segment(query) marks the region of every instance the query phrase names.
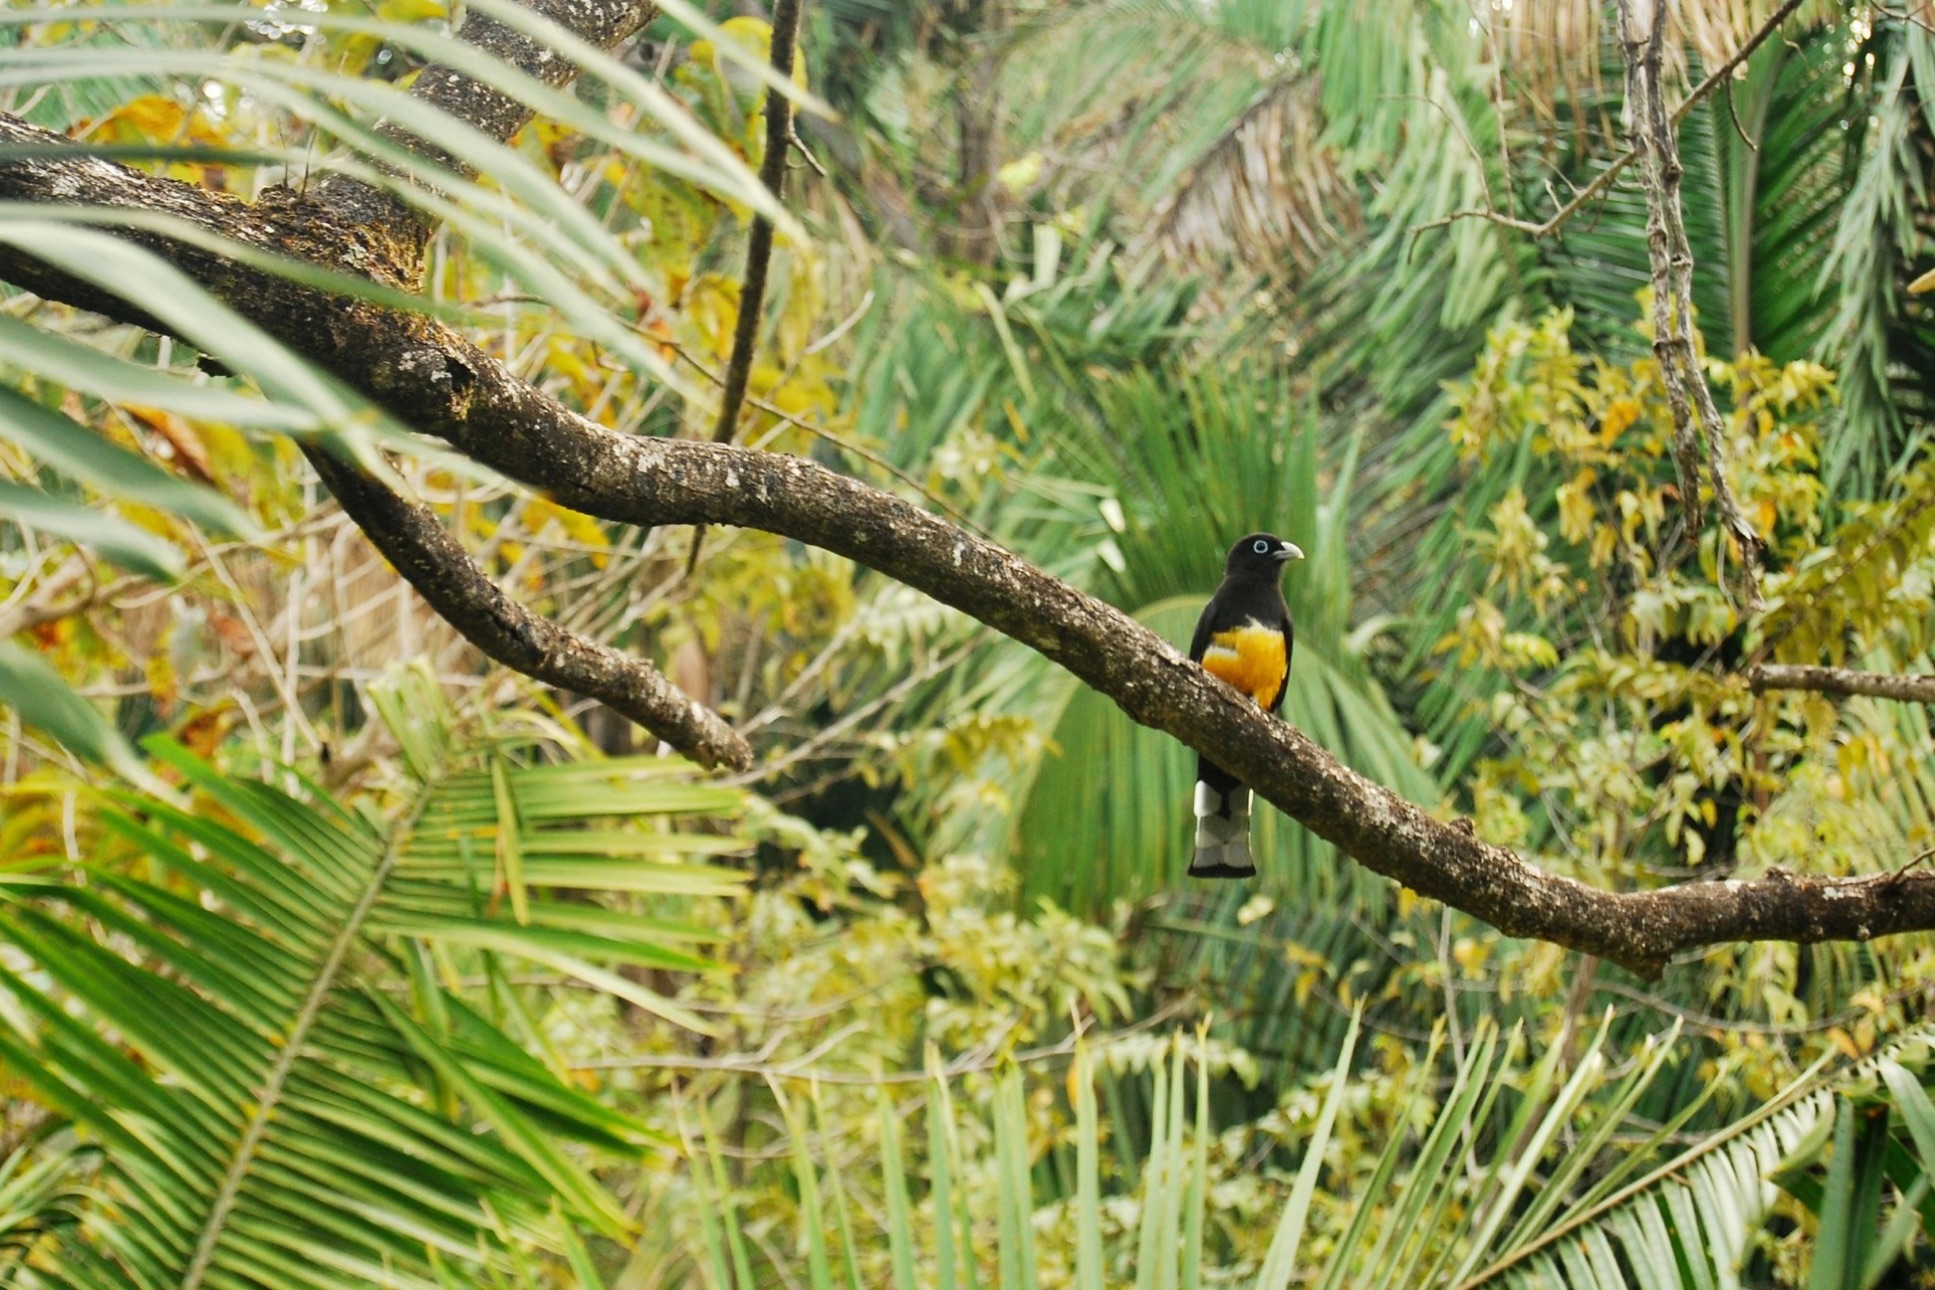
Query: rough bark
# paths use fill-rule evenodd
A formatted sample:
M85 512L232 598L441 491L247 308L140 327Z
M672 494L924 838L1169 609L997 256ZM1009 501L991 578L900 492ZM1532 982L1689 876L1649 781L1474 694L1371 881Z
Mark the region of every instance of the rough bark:
M723 523L780 534L845 556L947 603L1043 653L1149 726L1166 732L1238 773L1269 801L1373 870L1517 935L1547 939L1652 975L1678 952L1721 941L1858 939L1935 927L1935 875L1907 871L1856 880L1769 876L1617 894L1544 872L1507 850L1479 840L1467 821L1446 824L1343 766L1299 731L1266 715L1135 622L994 545L874 488L801 459L729 446L623 435L587 421L523 381L435 320L288 284L222 258L144 239L262 326L407 422L577 510L635 525ZM278 190L253 209L93 158L0 162L0 200L72 202L134 210L164 209L252 245L391 281L407 280L391 236L363 237L352 219L323 201ZM76 284L22 252L0 250L0 278L125 319L145 321L141 308ZM413 516L382 513L396 499L385 493L366 516L371 529L408 528ZM0 143L48 143L51 136L0 116ZM490 592L457 586L449 596L466 613ZM438 560L430 578L448 577L454 561Z
M1773 690L1796 690L1848 696L1871 696L1916 703L1935 703L1935 675L1893 675L1822 666L1759 664L1748 673L1750 688L1757 693Z
M346 513L422 597L440 615L486 655L524 675L598 700L706 765L743 770L752 765L752 749L717 714L689 697L657 670L617 650L577 636L513 601L475 563L429 508L406 501L394 491L319 449L310 449L307 457Z
M1671 409L1674 428L1673 452L1688 531L1698 532L1704 522L1699 477L1700 436L1705 438L1709 481L1722 524L1739 550L1738 581L1747 610L1760 609L1759 568L1763 540L1741 512L1728 479L1725 429L1695 349L1691 287L1694 262L1685 229L1680 192L1683 169L1661 87L1663 47L1668 23L1666 0L1619 0L1619 29L1626 65L1627 109L1631 119L1632 152L1638 156L1648 210L1647 235L1653 290L1654 347Z

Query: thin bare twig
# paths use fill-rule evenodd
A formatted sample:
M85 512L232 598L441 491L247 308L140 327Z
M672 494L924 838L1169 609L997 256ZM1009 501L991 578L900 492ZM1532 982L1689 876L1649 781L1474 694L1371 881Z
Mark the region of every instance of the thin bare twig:
M1117 1041L1157 1028L1185 1012L1188 1002L1177 1000L1118 1030L1082 1035L1073 1033L1053 1043L1010 1052L1004 1047L1012 1022L983 1042L957 1056L936 1071L852 1072L815 1068L809 1058L817 1058L818 1052L777 1064L769 1062L775 1044L770 1042L755 1054L706 1058L669 1054L598 1059L571 1065L573 1071L624 1069L688 1069L759 1075L769 1081L783 1079L868 1087L927 1082L937 1076L947 1081L1009 1063L1021 1065L1054 1060L1073 1054L1078 1041L1084 1040L1091 1051L1101 1052Z
M1731 83L1727 85L1725 96L1729 117L1737 136L1750 151L1758 153L1760 145L1747 132L1739 117Z
M763 215L755 215L749 234L746 266L740 296L733 348L725 375L723 402L713 437L715 442L729 442L734 436L748 385L763 305L774 235L774 224ZM791 102L784 95L768 91L765 106L766 141L759 179L777 201L781 196L792 130ZM779 77L791 77L804 0L777 0L771 30L771 65Z
M1524 233L1536 239L1554 236L1579 210L1604 193L1632 162L1638 159L1638 153L1630 149L1613 159L1610 165L1544 222L1522 219L1490 209L1461 209L1413 228L1413 235L1468 219L1480 219ZM1800 6L1805 0L1785 0L1731 57L1710 72L1672 113L1670 122L1677 127L1694 107L1731 78L1733 74Z
M763 307L773 243L774 225L767 217L755 214L749 232L746 265L741 288L732 349L724 377L722 403L713 436L715 442L726 443L735 437L749 381ZM791 103L784 95L768 90L765 105L766 143L759 179L777 201L782 195L786 164L792 133ZM804 0L777 0L770 35L771 65L779 77L791 78ZM696 567L705 535L705 526L695 527L684 573L689 578Z

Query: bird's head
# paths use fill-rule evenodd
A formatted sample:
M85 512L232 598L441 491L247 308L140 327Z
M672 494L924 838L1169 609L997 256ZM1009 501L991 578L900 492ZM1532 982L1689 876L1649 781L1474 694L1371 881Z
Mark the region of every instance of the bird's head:
M1244 575L1263 577L1275 581L1287 562L1304 558L1304 552L1294 544L1268 533L1259 532L1245 536L1231 548L1226 561L1226 573L1231 576Z

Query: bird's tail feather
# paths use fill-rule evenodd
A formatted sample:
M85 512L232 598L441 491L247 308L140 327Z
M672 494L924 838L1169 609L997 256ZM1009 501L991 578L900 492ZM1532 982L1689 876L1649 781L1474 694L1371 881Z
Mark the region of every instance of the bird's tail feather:
M1188 872L1192 877L1238 879L1252 877L1256 871L1249 844L1251 789L1239 783L1213 783L1205 777L1196 783L1194 803L1196 821L1195 850Z

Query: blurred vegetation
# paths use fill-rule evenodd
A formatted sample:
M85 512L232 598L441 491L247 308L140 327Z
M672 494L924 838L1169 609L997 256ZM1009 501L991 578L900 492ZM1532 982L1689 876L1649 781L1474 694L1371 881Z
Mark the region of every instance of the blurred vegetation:
M1646 981L1547 945L1517 941L1366 874L1290 821L1259 811L1256 885L1184 882L1191 758L1014 643L844 560L758 533L711 530L688 578L689 533L594 522L412 438L178 277L72 212L6 210L0 234L157 302L167 339L14 293L0 317L0 1283L33 1286L1003 1287L1935 1285L1933 942L1717 945ZM1235 534L1273 528L1311 553L1287 581L1298 642L1285 715L1355 769L1556 871L1616 890L1771 873L1879 874L1935 851L1935 730L1920 706L1748 690L1744 659L1933 672L1935 320L1906 284L1931 261L1935 30L1922 10L1812 0L1679 127L1704 368L1726 415L1733 487L1769 546L1766 610L1744 617L1723 591L1724 539L1685 528L1651 335L1643 196L1624 182L1543 240L1460 211L1543 220L1622 151L1620 58L1609 5L1245 0L813 0L796 77L835 111L804 116L740 442L810 456L977 528L1181 644ZM346 172L395 189L437 221L424 300L552 397L627 433L707 435L732 344L764 92L729 47L765 56L765 9L747 0L660 18L506 145L474 144L474 182L399 156L375 130L453 28L442 0L218 11L12 8L0 16L0 108L186 182L246 198ZM396 453L397 471L521 603L656 663L749 735L761 763L736 783L700 781L607 711L491 667L420 604L326 499L295 446L305 434ZM1669 97L1729 56L1775 4L1676 5Z

